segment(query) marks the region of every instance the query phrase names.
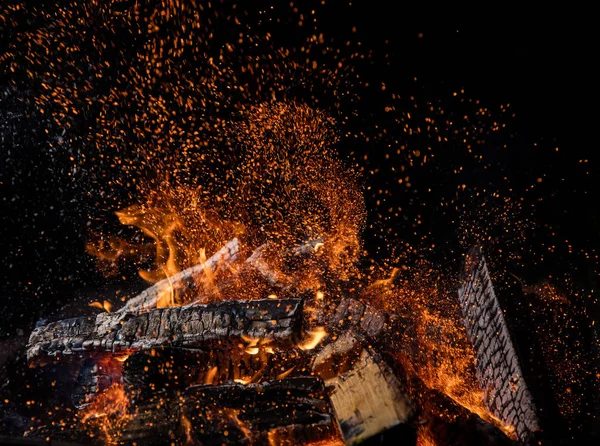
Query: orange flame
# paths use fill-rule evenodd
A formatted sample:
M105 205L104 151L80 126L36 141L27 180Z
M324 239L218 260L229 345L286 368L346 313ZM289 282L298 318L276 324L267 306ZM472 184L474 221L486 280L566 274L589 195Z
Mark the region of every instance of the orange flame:
M417 261L407 277L401 277L399 268L393 269L389 278L376 280L364 291L372 302L388 312L402 315L409 320L411 329L404 334L403 348L398 349L398 359L409 374L417 377L428 387L444 394L460 406L477 415L486 421L495 425L510 437L514 438L513 427L504 424L488 410L483 401L483 393L475 374L475 355L462 324L457 298L451 294L452 286L446 283L439 283L440 276L435 269L425 262ZM427 407L439 416L445 417L446 413L439 413L437 407ZM427 433L423 433L421 441L425 443L432 439L427 437Z
M87 424L94 428L98 429L104 434L107 444L115 444L119 441L121 429L130 418L128 414L130 403L122 383L116 383L95 398L89 405L78 413L82 423Z
M110 313L112 310L112 305L109 301L105 300L102 303L98 301L90 303L89 306L92 307L100 309Z
M244 435L248 440L252 441L252 432L248 427L247 423L242 422L239 417L240 411L233 409L225 409L225 414L233 421L235 425Z
M213 366L206 374L204 380L204 384L213 384L218 370L218 366Z
M115 212L122 224L136 227L152 241L154 265L148 270L148 258L143 256L150 246L132 247L124 242L109 244L108 250L92 246L87 251L113 264L121 256L139 255L140 276L153 283L172 276L182 269L206 262L206 253L214 252L230 239L242 234L249 251L266 244L271 246L272 258L263 261L257 269L271 281L303 289L325 289L325 277L334 277L338 280L349 280L356 262L362 252L360 234L365 219L364 200L356 181L356 173L336 158L333 147L337 139L332 119L324 113L300 104L273 101L242 108L240 120L232 127L225 121L222 136L244 152L232 160L219 159L219 152L197 158L197 169L205 174L206 180L192 185L183 182L179 176L165 178L160 181L140 185L141 202ZM213 299L231 298L231 293L221 293L221 284L208 268L201 280L202 293ZM179 305L185 301L174 283L168 283L159 299L159 306ZM224 178L218 178L213 165L230 162ZM300 245L294 264L288 267L285 253ZM231 267L230 282L250 280L246 277L233 277L241 268ZM277 295L271 290L267 290L266 296ZM255 288L249 283L247 289Z
M147 281L153 283L175 274L179 271L177 264L177 248L173 236L174 231L181 225L175 214L158 214L139 206L131 206L116 213L120 222L125 225L135 226L142 230L143 233L152 238L155 242L156 252L155 257L158 267L154 270L150 271L144 270L139 271L140 276Z
M302 350L311 350L317 347L318 344L328 335L324 328L325 327L317 327L314 331L308 332L309 338L297 346Z

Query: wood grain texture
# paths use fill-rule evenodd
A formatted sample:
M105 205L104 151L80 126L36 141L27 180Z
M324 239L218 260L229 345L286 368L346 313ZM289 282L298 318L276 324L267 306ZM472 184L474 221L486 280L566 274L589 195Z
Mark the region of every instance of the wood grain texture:
M357 444L395 426L409 421L414 412L411 402L402 390L401 384L387 364L370 348L358 338L348 332L338 338L335 342L324 347L315 358L313 365L314 372L324 378L346 444Z

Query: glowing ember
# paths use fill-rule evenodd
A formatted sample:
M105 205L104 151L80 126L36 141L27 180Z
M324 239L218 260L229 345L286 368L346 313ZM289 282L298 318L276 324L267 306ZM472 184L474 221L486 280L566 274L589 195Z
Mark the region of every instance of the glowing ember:
M122 384L114 384L95 398L94 401L79 413L80 418L82 423L89 425L92 429L97 430L102 433L107 444L116 444L120 437L120 431L124 424L128 421L130 416L128 411L130 402Z

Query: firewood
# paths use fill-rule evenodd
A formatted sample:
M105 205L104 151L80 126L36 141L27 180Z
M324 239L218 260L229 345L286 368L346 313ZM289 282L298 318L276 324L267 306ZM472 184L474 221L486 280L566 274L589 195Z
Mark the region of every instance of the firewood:
M199 444L206 445L237 444L309 444L327 440L332 445L342 445L340 434L322 380L312 377L297 377L246 385L234 384L192 386L175 395L165 392L157 392L153 398L137 405L128 416L128 421L119 425L119 432L109 432L115 444ZM82 425L70 427L75 431L83 429ZM103 432L90 432L102 438ZM77 438L78 433L72 432L72 436ZM69 436L63 433L61 437Z
M220 250L208 259L205 263L193 266L163 280L158 282L127 302L117 313L138 312L147 311L151 309L156 308L158 300L164 293L174 289L179 290L193 289L196 281L200 277L206 274L207 269L213 274L218 268L231 264L237 258L239 251L239 243L237 237L230 241Z
M282 344L290 344L300 333L302 318L302 299L266 299L253 301L226 301L208 304L156 309L141 314L119 313L101 313L96 316L75 318L52 323L35 329L30 336L27 353L30 365L36 365L55 360L59 357L79 357L93 353L102 354L125 355L136 351L169 345L177 347L201 348L212 342L237 343L242 335L257 338L271 339Z
M203 350L168 347L137 352L133 354L124 362L122 377L128 392L138 400L146 400L158 391L177 392L193 385L204 384L221 384L238 380L252 382L268 381L290 376L304 376L310 373L312 358L309 353L300 349L290 349L272 348L270 342L263 347L246 348L243 343L227 346L223 344L211 350ZM269 349L268 354L265 349Z
M414 412L411 402L402 390L401 384L391 369L373 349L367 346L365 340L351 332L346 332L334 342L325 346L316 356L313 363L313 370L324 379L331 396L332 404L346 444L357 444L397 425L408 423Z
M464 278L459 291L459 297L468 335L475 348L477 360L476 369L479 382L485 392L484 401L489 410L507 425L514 426L517 438L522 441L530 441L540 429L535 405L523 375L520 362L494 288L481 248L476 247L470 251L465 265Z
M373 338L379 336L388 328L393 320L390 316L378 311L374 308L355 299L349 298L343 298L331 314L326 322L331 328L343 331L349 329L351 329L364 335Z
M159 392L150 400L131 408L129 414L117 414L84 423L76 422L47 424L29 432L28 436L33 442L36 437L76 441L87 444L92 440L100 444L110 436L110 444L127 445L137 444L152 445L175 444L202 445L241 444L258 445L268 444L289 445L327 444L333 446L343 446L343 442L322 381L313 377L298 377L247 385L235 384L193 386L177 395ZM108 421L107 417L121 418Z
M95 397L114 384L121 382L122 368L122 363L118 360L110 356L102 358L89 358L82 362L71 395L72 402L76 408L81 409L85 407L92 402Z

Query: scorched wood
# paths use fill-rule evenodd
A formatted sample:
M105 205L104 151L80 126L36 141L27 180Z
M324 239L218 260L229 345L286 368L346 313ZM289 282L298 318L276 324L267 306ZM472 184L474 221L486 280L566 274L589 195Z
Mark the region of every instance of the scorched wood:
M58 357L79 357L83 354L97 353L122 355L141 350L168 345L177 347L200 348L212 342L236 342L244 335L254 338L271 339L282 344L290 343L300 335L303 305L301 299L266 299L251 301L226 301L208 304L155 309L143 314L119 313L102 313L96 316L75 318L56 322L37 328L31 333L27 353L30 365L37 365L54 360Z
M464 277L458 293L468 335L475 348L477 360L476 372L480 383L484 391L484 401L489 410L497 417L508 425L514 426L517 437L522 441L528 441L540 430L535 405L521 370L521 365L505 320L504 314L498 300L482 250L477 246L470 250L465 263Z
M191 386L176 396L159 391L152 400L138 405L130 420L117 434L118 444L200 444L205 445L224 444L308 444L327 440L333 445L343 445L322 380L312 377L297 377L248 385L232 384Z
M372 338L379 336L390 327L391 321L390 316L377 310L369 305L363 303L358 300L350 298L344 298L334 310L331 314L327 321L328 325L337 330L345 330L350 329L356 332Z
M180 291L194 288L194 282L200 277L206 275L207 270L213 273L220 267L228 265L237 259L239 252L239 243L237 237L230 241L221 249L203 263L184 270L153 285L145 290L137 296L131 299L120 309L116 312L123 313L147 311L157 307L157 303L159 299L164 293L168 293L173 290Z

